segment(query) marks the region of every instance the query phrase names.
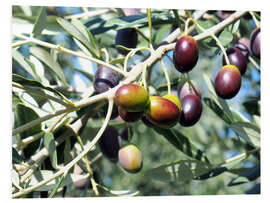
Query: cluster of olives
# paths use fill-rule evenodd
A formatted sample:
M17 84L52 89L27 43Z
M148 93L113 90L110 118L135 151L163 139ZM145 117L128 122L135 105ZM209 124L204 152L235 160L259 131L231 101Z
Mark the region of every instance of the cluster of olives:
M120 116L125 122L130 123L141 120L147 126L153 128L153 127L170 128L174 126L178 123L182 126L188 127L197 123L201 116L203 108L201 100L201 93L195 85L193 81L189 80L179 86L176 94L167 94L163 96L155 96L149 95L148 91L143 86L136 84L125 84L118 88L115 94L115 101L113 113L113 118ZM224 99L229 99L234 97L240 89L241 85L241 76L245 74L247 67L248 56L251 54L259 59L260 57L260 28L253 30L249 40L245 38L239 39L234 47L228 48L226 51L230 64L226 64L225 58L223 55L223 66L216 76L215 83L215 90L218 96ZM128 127L119 135L118 131L112 126L108 126L104 132L99 142L99 145L102 152L110 161L115 163L119 161L122 168L129 172L134 173L140 171L143 162L142 155L139 149L133 144L122 145L122 140L130 141L133 134L132 127ZM199 54L196 40L191 36L186 35L179 38L176 43L173 55L173 62L176 69L183 74L191 71L197 64ZM118 73L108 68L102 66L96 71L94 82L94 88L97 93L102 93L118 85L121 78ZM135 29L129 29L118 30L116 37L116 45L121 45L130 48L135 48L137 43L137 34ZM126 55L128 51L117 49L119 53Z
M234 46L235 47L228 48L226 51L230 64L226 64L225 58L223 55L223 67L219 71L216 77L215 82L215 90L218 96L224 99L230 99L237 95L241 87L241 77L245 74L247 67L248 60L248 56L251 54L260 60L260 28L256 28L250 35L250 41L246 38L240 38Z

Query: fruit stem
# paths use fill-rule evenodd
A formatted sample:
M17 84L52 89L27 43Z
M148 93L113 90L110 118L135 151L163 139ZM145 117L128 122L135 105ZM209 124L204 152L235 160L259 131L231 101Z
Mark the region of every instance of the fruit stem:
M136 53L137 52L139 51L146 50L150 52L151 55L152 53L152 49L145 47L141 47L134 49L128 53L129 54L125 57L124 64L124 71L127 72L127 66L129 58L133 57Z
M97 189L97 184L94 179L92 170L90 164L89 160L88 159L87 155L84 156L84 160L86 167L86 168L88 172L91 184L94 192L96 196L99 196L99 191ZM79 135L77 134L76 133L76 138L82 149L83 150L84 150L84 146L82 141Z
M101 55L103 52L105 56L105 62L108 63L109 63L110 59L110 57L108 53L107 49L103 48L100 50Z
M254 59L250 56L248 58L251 63L253 64L256 69L260 71L260 67Z
M171 94L171 85L168 72L165 66L164 60L161 58L160 63L165 76L167 82L168 94Z
M256 26L256 28L260 28L260 22L259 22L254 14L254 12L250 11L249 12L250 16L251 15L254 22Z
M142 79L144 86L145 89L147 89L146 75L146 70L147 66L145 64L142 71Z
M221 43L219 39L213 34L209 36L211 37L215 40L217 44L220 48L223 53L223 54L225 58L226 64L229 65L230 65L230 62L228 56L224 47Z
M150 46L152 49L152 28L151 13L151 9L149 8L147 8L148 23L149 27L149 34L150 32L149 40Z
M190 79L189 73L186 73L187 78L186 76L189 88L189 92L191 93L192 91L192 87L193 87L192 83Z

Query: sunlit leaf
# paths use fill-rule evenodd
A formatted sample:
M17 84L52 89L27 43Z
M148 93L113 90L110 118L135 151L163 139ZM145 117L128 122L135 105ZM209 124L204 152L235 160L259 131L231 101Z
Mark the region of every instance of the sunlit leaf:
M157 167L146 172L145 175L146 176L153 179L165 182L171 182L186 181L193 180L193 179L202 175L206 173L212 169L212 167L210 164L196 160L190 159L188 160L183 160L177 161Z

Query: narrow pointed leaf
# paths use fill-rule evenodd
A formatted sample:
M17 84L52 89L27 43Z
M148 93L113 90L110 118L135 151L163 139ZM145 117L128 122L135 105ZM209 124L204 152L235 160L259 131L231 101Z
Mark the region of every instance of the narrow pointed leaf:
M51 133L45 133L44 138L44 143L45 147L47 150L49 154L50 160L53 167L53 168L58 169L57 162L57 154L55 142L54 135Z
M30 51L31 55L32 54L45 64L46 64L48 68L56 74L56 75L61 81L65 86L68 86L68 83L67 83L63 72L61 67L58 62L54 60L52 55L44 49L39 47L30 47L29 51Z
M46 22L47 16L46 9L45 7L41 7L40 11L37 18L36 19L32 33L34 37L37 37L41 35L42 31L46 26Z

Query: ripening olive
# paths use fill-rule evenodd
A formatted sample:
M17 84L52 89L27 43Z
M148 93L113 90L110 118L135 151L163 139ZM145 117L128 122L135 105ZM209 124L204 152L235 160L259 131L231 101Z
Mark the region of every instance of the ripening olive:
M224 65L218 73L215 80L215 90L218 96L224 99L230 99L234 97L239 92L241 85L241 75L239 70L236 66L232 65Z
M196 40L191 36L181 36L183 37L179 38L176 44L173 54L173 61L176 69L182 73L188 72L192 70L196 64L198 60L198 48Z
M123 169L124 169L128 172L132 173L136 173L140 171L142 167L143 163L142 155L140 151L135 145L131 144L129 144L120 149L118 154L119 160L119 162Z
M116 91L115 96L115 103L123 109L130 112L139 112L144 111L149 102L149 95L146 89L143 87L139 85L135 84L127 84L122 86Z
M179 119L180 113L179 109L177 105L171 101L165 98L157 96L150 96L150 103L146 111L146 116L149 121L154 124L160 127L167 128L173 127L178 121Z
M239 49L234 47L235 48L228 48L226 51L230 64L235 65L239 70L242 76L246 72L247 66L247 59L242 53ZM223 65L226 65L226 61L224 55L223 56Z
M191 126L198 122L201 116L202 110L202 105L201 101L199 97L193 94L187 94L182 100L182 109L179 122L181 125L186 127Z
M179 111L181 111L181 103L179 99L176 95L172 94L167 94L162 97L169 100L172 102L178 107Z

